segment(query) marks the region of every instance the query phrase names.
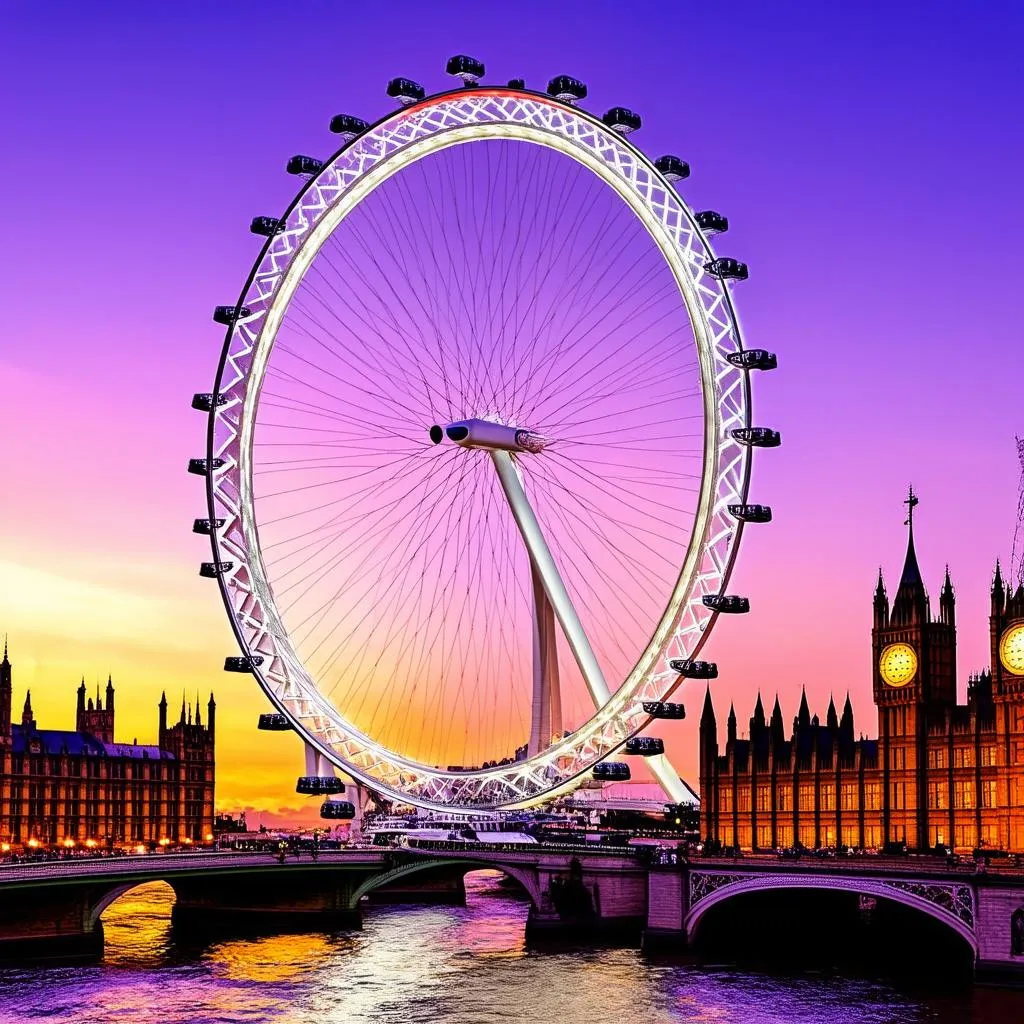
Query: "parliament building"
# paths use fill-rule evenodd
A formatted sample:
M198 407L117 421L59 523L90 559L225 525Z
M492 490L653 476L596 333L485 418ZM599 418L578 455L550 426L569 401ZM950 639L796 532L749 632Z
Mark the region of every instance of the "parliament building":
M824 723L810 713L805 693L788 738L778 698L768 718L759 695L746 739L738 738L736 712L731 708L721 749L709 692L700 723L701 832L703 837L746 850L847 847L875 850L905 844L908 849L943 848L969 853L977 849L1024 853L1024 585L1006 585L997 564L991 591L990 630L991 669L968 679L966 704L957 703L955 598L948 569L939 596L939 615L934 619L914 551L912 494L908 548L900 580L891 604L881 574L874 594L872 640L873 694L878 716L877 739L855 738L854 715L848 696L840 715L830 700Z
M204 726L197 701L194 711L183 702L179 722L168 726L166 695L160 701L157 745L116 742L114 736L116 691L108 678L104 703L97 688L95 700L86 697L85 681L78 687L75 731L39 729L33 715L30 693L26 695L20 723L12 723L12 668L5 644L0 670L0 848L6 852L51 847L113 849L211 841L213 832L215 703L211 694Z

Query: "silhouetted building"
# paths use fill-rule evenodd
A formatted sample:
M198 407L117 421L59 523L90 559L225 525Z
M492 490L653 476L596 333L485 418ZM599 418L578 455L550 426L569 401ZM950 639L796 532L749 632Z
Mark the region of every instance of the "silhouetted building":
M848 696L840 717L831 699L824 724L811 716L805 692L788 738L778 698L768 718L759 695L746 739L738 738L735 710L730 709L723 753L719 747L716 720L708 692L700 725L701 833L726 845L751 849L836 847L881 848L890 843L919 849L943 846L968 852L979 847L1024 852L1024 584L1014 589L1003 582L998 562L992 586L990 615L991 669L968 679L966 704L956 703L955 596L947 567L934 620L918 565L911 522L916 499L911 492L908 547L902 574L891 607L881 573L874 594L872 640L873 692L878 715L878 739L855 739L853 710Z
M76 731L39 729L33 715L30 694L26 694L20 725L11 721L12 669L5 643L3 660L0 664L0 841L19 846L35 841L42 845L75 844L114 847L171 842L203 842L212 837L215 764L214 749L216 703L211 694L204 726L198 701L194 710L183 701L179 722L168 727L166 695L160 700L158 744L119 743L114 740L115 690L109 678L103 700L97 685L95 700L87 698L84 680L77 690Z

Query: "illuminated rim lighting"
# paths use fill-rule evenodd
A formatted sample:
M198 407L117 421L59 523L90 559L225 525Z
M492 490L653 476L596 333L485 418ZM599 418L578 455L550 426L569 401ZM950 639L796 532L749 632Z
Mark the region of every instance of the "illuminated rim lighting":
M224 403L211 409L206 457L224 460L224 466L207 477L209 518L224 520L224 527L210 534L214 560L234 563L218 581L231 623L243 653L264 659L253 673L273 704L290 719L301 736L347 774L388 797L429 808L530 806L572 788L586 771L650 722L641 702L665 700L681 681L667 660L697 655L717 615L703 605L702 597L724 592L743 528L727 511L727 505L747 501L751 451L731 438L733 429L751 425L747 374L730 363L726 356L742 349L739 326L726 285L703 269L715 256L689 208L643 154L597 119L543 95L499 89L473 89L444 94L395 112L343 147L302 190L261 252L238 302L250 313L228 328L214 387ZM349 723L321 693L300 660L277 611L262 560L252 498L252 441L259 395L275 338L292 295L325 241L346 216L381 183L423 157L449 147L494 138L526 141L567 155L603 179L636 214L663 255L676 280L693 330L700 368L705 427L702 482L693 532L675 589L646 649L613 697L574 733L533 758L488 769L452 772L416 762L381 746Z

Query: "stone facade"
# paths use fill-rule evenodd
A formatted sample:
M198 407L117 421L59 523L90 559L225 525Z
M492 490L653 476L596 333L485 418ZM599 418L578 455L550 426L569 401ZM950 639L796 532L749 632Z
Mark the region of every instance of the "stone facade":
M103 700L97 687L95 700L87 698L84 681L77 690L76 731L39 729L27 693L20 724L12 722L12 669L6 645L0 668L0 842L11 848L81 845L109 848L159 844L161 840L200 843L212 837L215 766L214 749L216 707L212 694L207 707L207 725L202 723L198 700L194 710L183 702L179 722L168 727L166 695L160 700L158 744L152 746L114 741L115 690L109 679Z
M980 848L1024 853L1024 675L1009 671L1000 656L1000 641L1024 622L1024 585L1007 586L997 565L990 596L991 669L967 680L967 704L957 704L955 597L948 569L940 592L938 617L933 619L914 547L912 494L908 547L902 575L891 607L881 573L874 596L872 640L873 694L878 716L878 739L855 738L853 710L848 696L841 717L830 699L824 724L810 714L805 693L787 738L778 698L768 719L759 695L747 738L739 739L735 711L730 709L724 750L719 749L716 719L708 693L700 725L700 771L702 835L744 849L848 847L874 849L904 842L910 849L944 847L967 853Z

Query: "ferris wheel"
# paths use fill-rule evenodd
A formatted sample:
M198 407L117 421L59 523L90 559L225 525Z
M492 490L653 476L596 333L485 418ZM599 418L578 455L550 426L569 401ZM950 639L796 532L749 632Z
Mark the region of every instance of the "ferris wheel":
M527 807L571 789L587 778L628 778L618 752L643 755L666 791L680 802L687 792L665 758L662 739L644 732L655 720L683 717L683 705L667 700L683 680L716 678L717 666L697 658L719 615L748 611L749 601L726 590L745 524L770 522L771 508L748 502L752 449L779 445L779 433L751 422L750 372L775 368L773 353L743 347L729 283L747 278L746 264L714 254L708 238L729 224L715 211L694 212L677 191L689 165L674 155L652 161L631 143L641 118L620 106L597 118L581 108L584 83L560 75L541 93L519 81L483 85L483 64L457 56L447 66L463 85L435 95L402 77L387 86L398 108L372 124L342 113L329 124L342 145L326 159L295 155L286 167L304 183L281 217L256 217L251 230L266 239L237 302L214 311L226 334L213 389L192 399L209 416L206 454L188 467L206 478L208 515L192 527L211 539L213 556L199 571L217 580L241 651L224 668L253 674L276 709L260 726L294 729L306 743L308 768L300 792L339 792L334 769L390 799L435 809Z

